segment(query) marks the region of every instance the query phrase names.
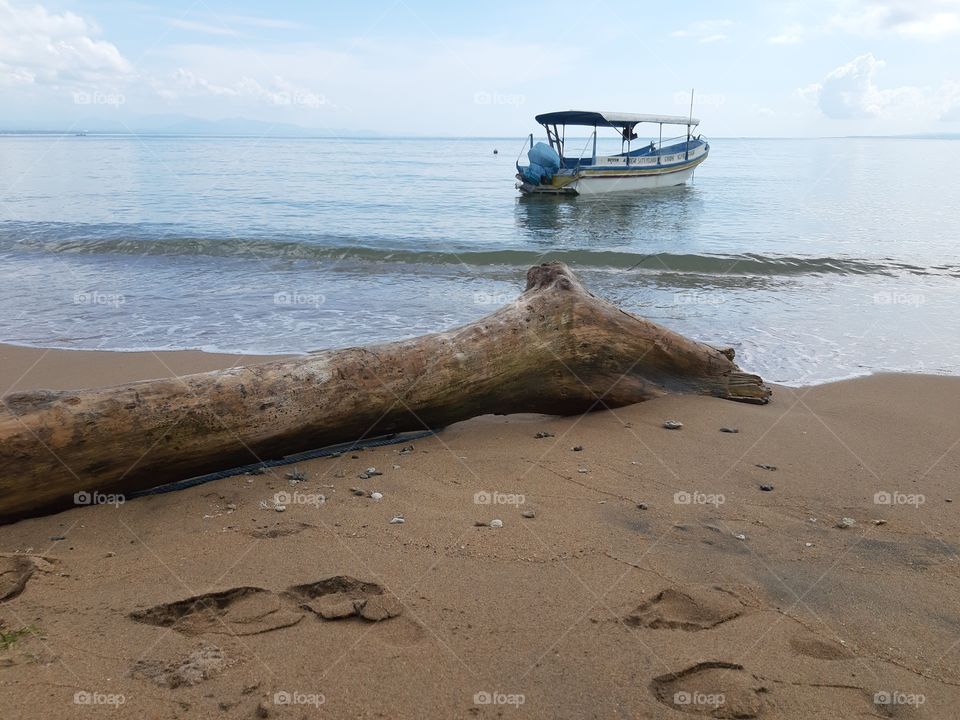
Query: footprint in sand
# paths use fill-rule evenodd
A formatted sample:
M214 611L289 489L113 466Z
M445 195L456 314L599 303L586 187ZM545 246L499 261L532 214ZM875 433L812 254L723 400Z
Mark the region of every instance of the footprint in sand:
M240 636L258 634L294 625L302 619L303 613L284 606L276 595L264 589L253 587L239 587L224 591L197 596L171 603L161 604L143 611L137 611L130 614L131 619L139 622L164 627L170 627L187 635L224 634Z
M20 556L5 556L0 558L0 602L6 602L18 596L24 589L35 569L35 565L29 558Z
M290 536L301 532L313 526L306 523L289 523L285 524L278 524L271 527L265 526L249 531L248 534L257 539L272 539Z
M140 660L135 663L130 673L132 677L147 680L159 686L172 689L179 687L196 685L222 670L227 665L223 649L213 646L205 646L189 654L186 658L169 661L159 660Z
M371 630L371 637L387 645L398 648L403 648L415 645L425 640L427 636L427 632L420 624L413 620L405 617L394 618L390 623L377 623Z
M385 592L381 586L375 583L363 582L348 576L336 576L316 582L290 587L287 591L288 595L299 603L300 607L310 611L326 621L356 616L375 622L395 617L402 612L402 606L396 597Z
M837 660L850 659L854 657L854 653L839 643L829 639L823 638L809 631L803 631L790 638L790 646L794 653L812 658L824 660Z
M664 589L642 603L622 618L624 623L631 626L655 629L678 629L688 631L708 630L743 614L743 606L732 594L717 588L700 588L674 589Z
M761 681L738 664L716 661L709 661L696 664L686 669L657 677L651 683L651 690L658 701L680 712L722 719L745 719L761 717L763 709L762 695L767 692Z

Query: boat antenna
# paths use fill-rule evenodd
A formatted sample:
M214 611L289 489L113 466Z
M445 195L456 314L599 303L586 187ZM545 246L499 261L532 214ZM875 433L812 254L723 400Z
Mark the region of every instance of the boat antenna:
M691 131L693 109L694 95L694 87L691 90L690 106L690 110L688 119L687 130L687 138L685 155L685 159L689 159L689 155Z

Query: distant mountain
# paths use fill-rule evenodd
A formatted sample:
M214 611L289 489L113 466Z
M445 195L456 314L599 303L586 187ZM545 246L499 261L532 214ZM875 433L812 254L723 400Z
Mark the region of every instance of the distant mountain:
M294 124L255 120L244 118L229 118L210 120L175 114L161 114L136 117L124 120L101 117L84 118L75 122L53 123L49 122L23 123L13 127L6 127L0 123L0 132L28 132L138 134L206 135L233 136L306 137L377 137L378 133L366 130L326 129L310 128Z

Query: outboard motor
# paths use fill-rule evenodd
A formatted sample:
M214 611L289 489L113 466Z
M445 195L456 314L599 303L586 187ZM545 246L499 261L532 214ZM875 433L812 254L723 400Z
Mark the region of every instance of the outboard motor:
M525 181L533 185L551 182L553 177L560 169L560 156L550 145L538 141L528 152L529 165L519 169Z

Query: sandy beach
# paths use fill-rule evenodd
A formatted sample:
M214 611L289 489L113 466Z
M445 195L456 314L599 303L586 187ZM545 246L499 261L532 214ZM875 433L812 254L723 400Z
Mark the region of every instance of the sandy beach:
M960 700L960 602L957 567L960 450L959 377L879 375L809 388L776 387L769 406L753 406L704 397L675 396L580 417L486 416L451 426L434 437L312 461L113 505L85 507L0 527L0 616L4 635L0 675L4 718L256 718L685 718L950 718ZM224 367L257 359L194 353L99 353L0 347L0 383L4 389L84 387ZM666 419L684 423L680 430L663 429ZM371 466L384 474L360 478ZM295 469L305 480L290 484Z

